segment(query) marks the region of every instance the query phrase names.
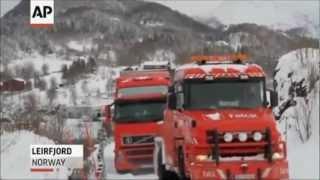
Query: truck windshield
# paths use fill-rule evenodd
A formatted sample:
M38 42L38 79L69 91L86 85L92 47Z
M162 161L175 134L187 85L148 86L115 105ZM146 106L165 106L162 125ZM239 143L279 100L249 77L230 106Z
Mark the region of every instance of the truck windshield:
M125 122L138 122L155 121L162 120L163 118L163 113L165 106L166 102L164 101L144 101L140 102L128 102L116 103L115 108L115 119L114 117L115 122L120 122L118 123Z
M119 96L130 96L134 95L149 94L159 93L162 94L167 94L168 88L167 86L163 85L159 85L157 86L147 86L137 87L123 88L119 89L119 93L118 91Z
M232 81L202 82L188 83L186 92L187 94L187 100L186 107L192 109L204 109L227 108L251 108L258 107L263 105L264 93L264 84L262 80L236 81Z

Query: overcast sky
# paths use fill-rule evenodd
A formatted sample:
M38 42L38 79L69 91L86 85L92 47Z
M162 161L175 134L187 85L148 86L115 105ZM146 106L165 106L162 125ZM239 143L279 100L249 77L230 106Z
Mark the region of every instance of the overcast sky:
M206 17L215 16L225 24L233 24L245 22L249 22L266 25L272 25L291 26L302 25L306 22L305 17L313 24L319 25L319 13L320 5L319 0L243 0L229 0L225 1L219 0L174 0L176 1L168 0L147 0L157 2L191 16ZM16 5L21 0L1 0L1 16Z
M21 0L0 0L0 8L1 6L0 10L1 10L0 16L2 16L8 11L18 4L20 1Z
M289 1L281 0L230 0L226 1L218 0L198 0L200 1L184 0L171 1L165 0L151 0L165 5L191 16L206 17L215 16L225 24L233 24L245 22L250 22L259 24L270 25L278 24L292 26L301 25L301 21L306 17L313 23L319 25L319 10L320 6L318 0L287 0Z

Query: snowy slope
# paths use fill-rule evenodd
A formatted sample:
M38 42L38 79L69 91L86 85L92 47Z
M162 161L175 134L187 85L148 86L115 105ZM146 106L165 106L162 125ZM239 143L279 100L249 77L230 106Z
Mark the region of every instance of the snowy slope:
M279 93L280 103L289 98L289 90L294 82L300 82L305 79L302 84L307 87L307 94L302 96L296 94L294 98L297 103L295 107L290 107L283 115L279 122L279 126L287 140L290 178L295 179L319 179L319 90L320 86L319 59L319 49L298 49L300 50L293 51L281 57L276 68L275 80L277 85L276 89Z
M247 33L245 32L235 32L237 33L233 33L229 34L228 38L228 42L234 50L236 50L244 46L249 47L253 47L261 45L256 35Z
M15 68L19 67L21 68L28 64L28 63L32 63L36 71L41 72L42 74L42 69L41 69L44 64L47 64L49 68L47 73L51 73L60 71L63 65L69 65L73 62L65 59L62 59L55 54L48 55L46 56L42 56L37 53L33 53L33 54L26 56L20 59L13 60L12 63L9 64L9 68Z
M54 142L45 137L40 136L33 133L29 131L17 131L12 133L5 133L0 136L1 148L1 168L0 179L67 179L68 173L61 168L59 172L41 173L30 173L30 145L35 144L54 144Z

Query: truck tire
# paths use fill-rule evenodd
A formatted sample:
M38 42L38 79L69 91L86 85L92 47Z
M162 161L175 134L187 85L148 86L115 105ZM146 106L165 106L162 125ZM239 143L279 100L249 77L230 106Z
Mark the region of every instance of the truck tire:
M178 178L176 174L177 173L175 173L171 171L166 170L165 166L166 165L162 164L162 153L161 148L157 153L157 172L159 179L160 180L178 180Z
M180 175L180 179L183 180L189 180L189 178L187 178L185 171L185 165L184 154L183 149L184 148L180 147L178 149L178 167Z
M115 168L115 169L118 175L119 174L121 175L131 172L127 170L122 170Z

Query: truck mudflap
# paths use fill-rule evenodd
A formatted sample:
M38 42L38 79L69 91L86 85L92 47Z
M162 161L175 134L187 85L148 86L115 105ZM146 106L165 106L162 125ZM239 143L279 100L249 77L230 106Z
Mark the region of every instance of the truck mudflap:
M271 163L264 161L259 161L237 162L232 161L228 162L222 162L218 165L212 162L200 162L190 163L190 178L193 180L239 180L243 179L248 180L265 180L269 179L276 180L289 180L288 166L288 162L285 160L278 160Z

